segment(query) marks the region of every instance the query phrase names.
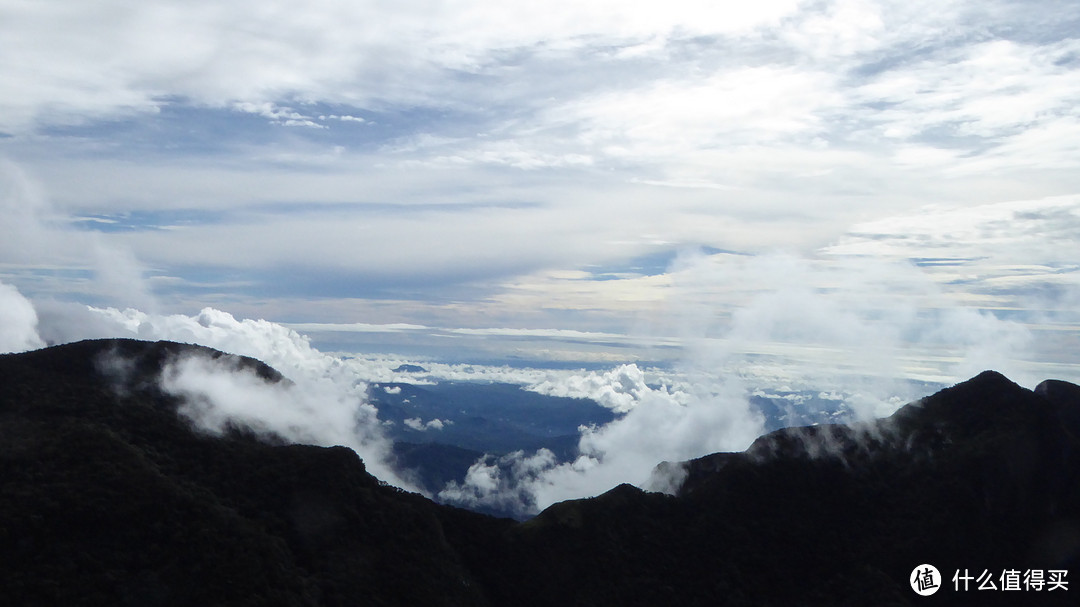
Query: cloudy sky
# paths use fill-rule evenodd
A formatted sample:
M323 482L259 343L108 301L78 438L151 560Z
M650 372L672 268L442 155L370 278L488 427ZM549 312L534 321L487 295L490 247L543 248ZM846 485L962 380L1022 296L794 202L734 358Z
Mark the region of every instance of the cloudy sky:
M1080 9L1075 0L760 0L756 2L559 0L538 4L468 0L397 2L322 0L148 1L0 0L0 297L32 300L43 326L72 304L191 316L208 306L242 317L286 323L329 348L551 360L627 361L695 357L699 362L728 361L731 352L839 365L879 364L914 377L944 378L991 366L1037 377L1080 379Z

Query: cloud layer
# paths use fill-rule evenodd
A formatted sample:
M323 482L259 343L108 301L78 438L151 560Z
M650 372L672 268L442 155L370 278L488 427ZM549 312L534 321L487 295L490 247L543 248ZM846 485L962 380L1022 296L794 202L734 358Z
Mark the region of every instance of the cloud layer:
M158 2L133 8L113 3L14 4L0 28L6 58L0 62L0 150L34 176L59 218L93 231L106 246L100 266L152 274L155 289L189 305L238 303L255 308L268 292L290 313L298 315L297 293L337 299L318 320L357 322L343 312L358 298L377 322L401 322L376 301L408 302L427 315L439 312L430 299L461 297L461 289L498 295L522 277L549 271L581 271L688 244L752 253L786 248L806 253L834 243L852 225L906 214L928 203L971 206L1076 193L1077 71L1076 8L1069 3L1046 0L1019 10L1014 2L773 1L737 8L683 0L659 6L569 2L541 10L485 1L429 2L421 11L369 3L314 2L300 14L280 2L230 4ZM510 321L532 305L498 310ZM549 318L543 328L568 328Z

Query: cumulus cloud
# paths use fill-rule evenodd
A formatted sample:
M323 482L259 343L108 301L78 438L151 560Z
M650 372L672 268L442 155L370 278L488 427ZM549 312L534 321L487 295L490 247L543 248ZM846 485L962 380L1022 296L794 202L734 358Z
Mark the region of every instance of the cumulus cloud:
M208 307L195 316L151 314L133 309L96 308L55 303L45 306L48 311L44 333L57 342L93 337L125 337L193 343L260 360L280 371L289 381L270 384L231 357L212 359L202 356L187 356L171 362L163 373L162 388L185 399L181 412L206 431L220 432L233 423L294 441L328 446L343 445L354 449L363 458L370 471L380 479L405 488L414 487L393 468L390 446L376 408L367 401L369 369L386 367L396 361L382 361L377 365L356 365L313 348L306 337L282 325L262 320L238 319L225 312ZM442 429L444 421L435 419L421 425L422 429ZM121 368L124 361L113 361L112 368Z
M413 430L423 432L430 430L442 430L445 426L454 423L450 420L432 419L424 423L420 417L404 419L405 426Z
M599 372L589 372L583 375L548 377L541 381L528 385L529 390L550 396L591 399L604 406L618 413L626 413L633 409L644 396L653 391L646 383L644 372L635 364L623 364L611 370Z
M39 319L39 335L49 345L59 344L82 340L116 337L137 337L125 327L102 314L99 309L83 304L61 300L51 299L37 299L34 303Z
M0 282L0 353L17 352L39 348L45 345L37 332L38 317L33 306L15 287Z
M649 386L644 380L644 374L635 365L625 365L608 372L566 377L562 387L550 378L537 388L547 394L588 398L599 396L604 404L622 413L617 419L602 426L580 427L579 455L570 462L558 462L550 452L514 453L495 460L489 456L475 463L464 483L452 485L438 494L440 499L452 503L508 508L519 514L531 514L557 501L594 495L627 481L656 490L672 490L677 484L670 475L653 476L654 468L662 461L680 461L712 452L744 450L763 430L764 417L750 406L743 384L736 378L696 376L676 385Z
M168 315L147 313L136 309L90 308L90 313L98 318L101 324L112 327L115 335L123 335L150 340L162 339L203 345L230 353L253 357L272 366L294 381L301 383L308 379L316 381L330 377L347 385L357 381L345 363L312 347L308 338L280 324L260 319L237 319L229 313L212 308L205 308L194 316L178 314Z
M529 456L523 451L514 452L501 457L485 456L470 467L463 482L452 481L437 495L441 501L473 508L484 508L513 513L518 516L527 516L537 512L536 498L531 488L534 483L542 482L542 477L556 462L555 454L546 449L541 449Z
M545 478L546 484L537 487L538 502L544 505L572 497L594 494L623 482L644 485L657 464L663 461L681 461L709 453L744 450L763 431L764 417L750 405L741 382L732 378L709 378L696 377L693 384L674 390L653 390L643 393L632 410L616 420L600 427L583 429L579 447L580 455L574 462L553 468Z

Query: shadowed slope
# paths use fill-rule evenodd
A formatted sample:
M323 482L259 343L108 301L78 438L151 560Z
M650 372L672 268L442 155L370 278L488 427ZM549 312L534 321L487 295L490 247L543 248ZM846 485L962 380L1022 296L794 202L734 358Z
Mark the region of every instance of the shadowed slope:
M386 486L368 474L359 458L350 449L274 444L238 429L218 438L194 431L176 412L179 402L157 389L156 375L166 361L182 352L224 356L206 349L178 344L111 340L72 344L0 359L0 520L5 521L0 549L0 576L8 604L208 605L213 604L354 604L358 596L374 597L374 604L486 604L442 534L436 510L451 518L480 516L438 507L421 497ZM280 375L255 360L241 359L270 381L280 381ZM98 370L116 368L115 356L127 361L120 381ZM491 528L499 529L500 521L484 519Z

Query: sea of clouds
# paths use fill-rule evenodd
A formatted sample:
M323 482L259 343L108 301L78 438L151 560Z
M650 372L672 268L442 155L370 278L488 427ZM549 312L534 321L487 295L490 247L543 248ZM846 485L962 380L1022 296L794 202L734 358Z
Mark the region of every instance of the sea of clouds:
M914 353L934 349L941 354L932 361L937 379L960 380L989 367L1024 374L1014 363L1033 338L1023 325L963 307L951 306L916 269L858 263L820 265L783 254L722 263L710 256L691 255L676 262L678 301L670 312L684 343L681 362L663 369L623 364L604 370L554 370L422 362L423 371L400 371L404 357L327 354L314 348L309 338L290 328L267 320L243 319L210 307L194 315L164 314L47 301L36 305L11 286L0 283L0 351L14 352L86 338L121 337L194 343L263 360L291 380L271 385L227 360L192 356L172 361L161 377L162 388L185 399L184 414L205 431L218 432L232 422L304 443L349 446L358 452L376 476L392 484L413 490L410 473L396 466L385 426L368 397L369 386L376 382L429 383L445 380L514 383L544 395L591 399L618 414L607 424L581 427L577 458L561 462L548 450L487 455L474 463L462 483L451 483L432 497L461 506L492 508L527 516L557 501L594 495L625 482L660 491L678 487L678 466L659 478L653 472L661 461L682 461L714 452L742 450L764 432L765 420L749 397L763 388L782 390L838 390L859 418L886 415L915 395L902 380L928 361L915 362ZM739 306L724 314L710 308L709 300L732 285L760 285L772 277L775 287L748 289ZM899 287L919 296L900 299L890 297Z

